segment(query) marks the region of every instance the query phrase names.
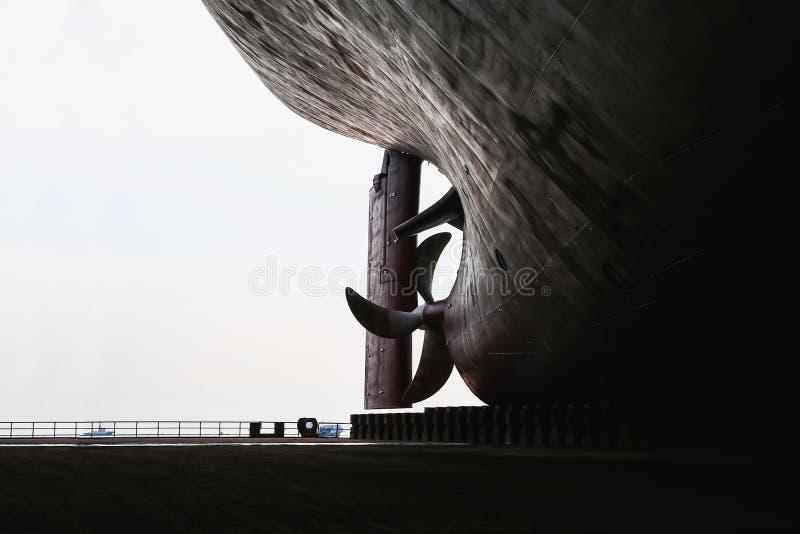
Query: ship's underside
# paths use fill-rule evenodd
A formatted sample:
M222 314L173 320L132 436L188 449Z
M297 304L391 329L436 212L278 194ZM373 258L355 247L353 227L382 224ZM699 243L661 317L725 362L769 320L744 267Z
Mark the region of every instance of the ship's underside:
M668 407L700 406L751 415L785 405L792 383L788 372L792 278L786 258L793 243L793 208L786 185L795 179L798 118L797 11L793 4L734 1L609 2L605 1L428 2L204 0L213 15L269 89L297 113L323 127L376 145L410 152L437 165L457 189L464 211L465 251L443 326L456 367L472 391L487 403L525 402L539 398L648 398ZM518 290L522 270L528 273L525 291ZM499 291L498 279L511 290Z

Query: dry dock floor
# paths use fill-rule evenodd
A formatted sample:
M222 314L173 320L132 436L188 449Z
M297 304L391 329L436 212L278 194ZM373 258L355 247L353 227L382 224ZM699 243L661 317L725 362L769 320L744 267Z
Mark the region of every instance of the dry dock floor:
M252 440L180 440L181 446L130 446L171 443L167 440L68 440L60 442L36 440L47 447L30 447L20 440L0 440L0 532L377 532L636 532L800 532L798 489L799 460L794 456L740 453L701 453L483 447L456 445L341 445L318 439L325 446L290 446L271 440L258 440L257 445L239 446ZM116 446L84 446L88 442ZM213 446L186 446L198 443Z

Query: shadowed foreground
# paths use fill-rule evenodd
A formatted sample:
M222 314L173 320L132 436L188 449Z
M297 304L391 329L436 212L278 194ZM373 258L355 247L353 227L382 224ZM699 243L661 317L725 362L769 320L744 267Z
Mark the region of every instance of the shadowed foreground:
M795 459L726 455L596 451L503 449L454 446L285 447L281 446L0 448L0 532L196 530L282 532L318 531L411 532L523 532L534 528L546 532L673 532L792 531L798 525L791 511L799 464Z

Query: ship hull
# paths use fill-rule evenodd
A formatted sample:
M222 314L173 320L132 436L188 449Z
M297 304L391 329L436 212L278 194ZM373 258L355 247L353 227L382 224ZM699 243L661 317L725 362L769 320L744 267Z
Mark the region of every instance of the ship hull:
M341 1L327 3L205 0L209 10L268 88L297 113L323 127L380 146L410 152L437 165L457 189L465 215L463 258L442 327L457 369L470 389L486 403L512 403L544 398L646 397L689 406L697 403L759 400L780 403L789 386L784 346L791 328L780 309L792 279L783 259L793 231L784 183L797 173L791 161L797 145L799 75L792 59L799 45L793 27L797 7L741 1L609 2L375 2Z

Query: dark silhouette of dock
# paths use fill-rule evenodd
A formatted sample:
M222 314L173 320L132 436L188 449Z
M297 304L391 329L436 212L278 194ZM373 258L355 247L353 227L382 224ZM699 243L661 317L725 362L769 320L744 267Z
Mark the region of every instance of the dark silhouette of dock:
M661 452L655 451L533 448L442 444L372 445L348 446L359 441L341 440L328 446L236 446L232 441L208 440L218 446L167 447L169 439L156 442L162 446L125 446L117 440L96 440L89 446L51 446L25 447L23 440L12 440L15 447L0 447L0 530L4 532L152 532L156 531L287 532L473 532L764 532L797 531L793 485L800 465L796 458L742 453Z

